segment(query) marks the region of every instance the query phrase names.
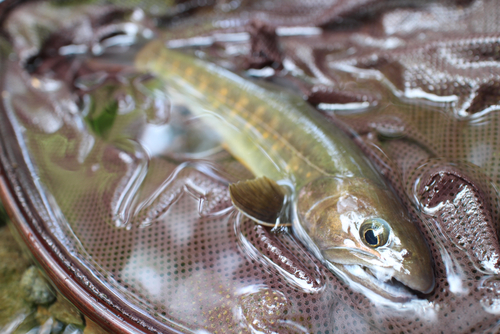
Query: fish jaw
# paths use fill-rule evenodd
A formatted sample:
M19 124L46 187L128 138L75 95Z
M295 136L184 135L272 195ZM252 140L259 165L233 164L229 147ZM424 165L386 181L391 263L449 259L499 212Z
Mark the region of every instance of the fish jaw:
M376 278L369 270L358 265L347 265L326 263L329 269L354 290L361 292L378 304L383 301L397 302L398 303L407 302L417 298L416 294L405 286L401 284L395 284L390 281L382 281Z
M351 277L359 275L354 281L359 281L364 277L365 280L367 275L371 276L368 284L372 285L372 290L378 290L382 294L387 294L387 291L394 291L401 295L401 289L395 289L393 284L395 280L410 289L425 294L430 292L434 289L435 281L431 263L426 260L425 256L414 257L405 250L397 252L387 248L385 254L374 257L373 255L357 250L342 248L344 249L329 249L321 251L322 257L326 262L330 263L346 273ZM353 266L358 266L361 271L352 269ZM402 255L405 259L400 259ZM389 252L394 254L387 255Z
M325 177L313 181L305 186L299 191L296 202L297 212L299 236L310 249L315 249L324 263L337 269L335 272L343 272L348 277L371 291L387 297L394 291L394 297L401 295L399 287L395 289L389 286L399 286L398 281L408 289L425 293L432 291L435 282L430 253L422 235L408 217L401 205L390 191L369 180L351 177ZM384 227L384 243L375 247L367 242L363 227L369 221L377 221ZM357 265L361 270L353 270ZM355 277L357 273L362 276Z
M431 260L431 256L426 244L422 247L413 245L411 246L407 245L402 251L398 252L397 257L402 257L401 266L400 270L395 270L392 277L411 289L425 294L429 293L434 289L435 281ZM420 254L415 254L407 249L420 249ZM415 233L420 236L419 231L415 229ZM424 238L419 238L418 242L422 242ZM376 271L376 268L369 268L373 271Z

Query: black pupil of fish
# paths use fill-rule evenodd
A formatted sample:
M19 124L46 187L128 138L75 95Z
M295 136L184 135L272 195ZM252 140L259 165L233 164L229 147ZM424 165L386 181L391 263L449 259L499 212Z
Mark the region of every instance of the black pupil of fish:
M370 245L375 246L379 244L379 241L377 235L375 235L374 230L370 229L365 232L365 238L366 242Z

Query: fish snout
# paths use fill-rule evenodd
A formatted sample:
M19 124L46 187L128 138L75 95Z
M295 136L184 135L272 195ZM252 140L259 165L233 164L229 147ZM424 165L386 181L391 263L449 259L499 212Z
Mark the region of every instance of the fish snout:
M409 252L403 255L404 260L400 269L395 271L393 277L406 286L411 289L425 294L429 293L434 289L435 283L433 268L428 257L416 255Z

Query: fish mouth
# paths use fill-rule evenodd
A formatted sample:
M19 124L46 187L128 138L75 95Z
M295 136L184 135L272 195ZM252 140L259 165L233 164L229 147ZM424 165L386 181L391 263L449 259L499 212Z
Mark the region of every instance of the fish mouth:
M419 291L413 289L397 279L394 274L382 275L371 268L366 266L360 265L335 264L334 267L341 272L340 276L344 278L348 284L356 290L363 292L368 297L376 301L381 301L381 298L394 302L405 302L418 298Z
M408 257L401 262L379 259L372 255L364 252L356 252L334 249L330 249L322 252L324 263L346 283L367 295L377 295L391 301L407 301L411 299L417 299L430 292L434 289L435 283L434 272L430 263L420 260L420 257ZM355 254L355 258L351 255ZM342 262L338 261L340 258Z

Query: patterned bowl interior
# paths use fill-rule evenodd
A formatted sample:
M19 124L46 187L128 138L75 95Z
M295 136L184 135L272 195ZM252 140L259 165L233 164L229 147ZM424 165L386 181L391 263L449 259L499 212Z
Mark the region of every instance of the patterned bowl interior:
M500 183L500 8L494 0L405 2L364 0L254 1L214 1L144 2L125 5L61 5L35 1L11 8L2 25L6 37L0 40L1 105L0 110L0 159L18 198L29 204L36 217L30 223L43 237L44 246L56 249L67 271L101 301L145 331L200 333L376 333L499 332L500 300L498 224L498 187ZM433 256L436 290L409 302L377 303L342 283L295 238L290 227L275 231L242 218L231 206L226 185L253 176L222 148L215 135L191 115L182 102L169 97L157 78L133 69L134 55L147 40L161 38L168 46L203 58L264 84L269 81L301 94L328 120L350 136L387 179L424 235Z

